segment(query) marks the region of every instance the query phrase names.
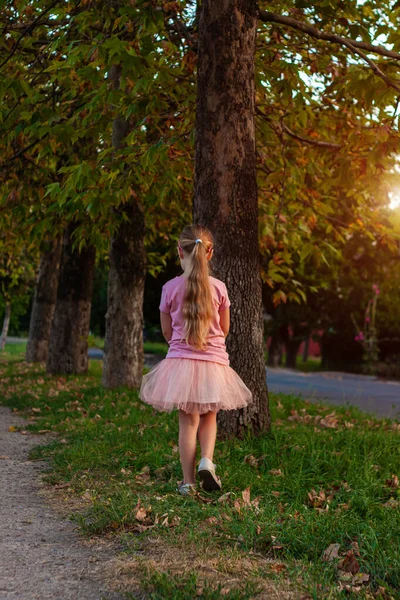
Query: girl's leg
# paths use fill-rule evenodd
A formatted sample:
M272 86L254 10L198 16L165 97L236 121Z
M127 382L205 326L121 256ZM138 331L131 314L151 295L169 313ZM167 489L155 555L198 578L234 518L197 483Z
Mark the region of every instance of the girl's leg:
M181 410L179 412L179 444L180 458L184 475L183 483L195 483L195 463L196 455L197 433L199 425L199 413L188 414Z
M217 430L216 413L211 411L207 413L200 416L200 422L199 427L198 434L201 450L201 458L207 458L212 461L214 452Z

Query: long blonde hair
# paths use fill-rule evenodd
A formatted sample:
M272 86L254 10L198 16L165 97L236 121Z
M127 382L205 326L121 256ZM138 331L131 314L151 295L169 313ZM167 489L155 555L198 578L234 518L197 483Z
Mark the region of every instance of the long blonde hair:
M212 308L213 302L209 278L209 267L208 260L213 248L213 237L207 228L192 224L184 229L179 239L180 248L190 257L192 268L186 282L186 291L183 308L184 322L184 336L187 343L200 350L205 350L213 312Z

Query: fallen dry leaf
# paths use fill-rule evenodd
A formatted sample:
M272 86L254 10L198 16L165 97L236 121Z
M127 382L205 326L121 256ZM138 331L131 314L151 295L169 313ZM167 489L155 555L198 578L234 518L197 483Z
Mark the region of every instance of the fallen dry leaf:
M344 558L339 562L338 567L341 571L348 573L355 574L359 572L360 567L353 550L349 550L346 554Z
M145 466L135 477L136 482L140 484L142 484L147 483L150 479L150 470L149 466Z
M282 563L277 563L275 564L270 564L269 567L273 572L279 573L285 570L286 569L286 565Z
M339 571L338 575L339 581L339 590L343 590L354 593L362 592L362 585L368 583L370 578L369 574L361 573L353 574L342 571Z
M250 487L247 487L246 489L242 491L242 497L244 505L249 507L250 505L251 507L250 496Z
M242 497L235 499L234 504L234 508L239 514L243 508L253 508L257 514L259 511L258 505L261 499L260 495L251 501L250 498L250 487L249 487L242 491Z
M386 480L385 483L387 487L394 488L398 489L400 484L399 480L399 478L397 475L393 474L392 474L391 478Z
M143 507L139 507L135 515L136 520L137 520L141 522L145 520L147 516L147 512Z
M335 412L333 412L327 415L319 421L319 425L326 428L332 428L336 429L338 424L338 419Z
M308 497L310 506L314 508L323 508L327 501L327 497L325 491L321 490L317 493L315 489L312 489L307 495Z
M360 556L359 545L357 541L353 541L352 543L351 541L351 546L354 552L355 556L359 557Z
M374 595L374 597L383 600L392 600L393 598L394 597L388 594L386 589L382 586L379 586Z
M9 425L8 431L10 432L14 432L18 431L18 428L12 425L10 427Z
M218 518L214 516L210 516L212 517L208 517L205 521L210 524L217 524L218 522Z
M281 492L277 491L271 491L271 494L276 497L279 497L281 494Z
M237 512L240 513L243 505L243 501L242 500L238 498L239 499L235 499L234 503L234 507Z
M199 492L193 492L193 494L189 494L192 496L196 498L205 504L212 504L216 501L212 498L201 495Z
M234 492L226 492L225 494L221 495L218 499L218 503L222 503L220 504L226 503L232 498L230 497L235 495Z
M397 508L400 504L399 500L397 500L392 497L382 505L389 508Z
M336 543L333 543L328 546L325 550L323 554L322 559L324 561L330 562L338 558L340 558L339 557L338 553L340 548L340 544Z
M283 471L282 473L281 469L270 469L269 472L272 475L277 476L281 476L283 475Z
M248 455L244 457L244 462L248 464L253 467L257 467L258 465L258 460L252 455Z

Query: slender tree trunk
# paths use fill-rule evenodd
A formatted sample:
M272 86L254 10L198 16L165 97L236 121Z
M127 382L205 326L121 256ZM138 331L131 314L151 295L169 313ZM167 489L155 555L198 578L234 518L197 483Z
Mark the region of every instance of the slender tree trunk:
M72 236L75 226L70 223L64 236L60 269L57 299L51 330L47 366L47 372L53 374L77 374L87 372L88 362L88 347L87 338L89 333L91 302L95 261L95 248L91 246L83 248L80 252L77 248L72 249Z
M304 348L303 350L302 361L307 363L309 356L310 336L308 336L304 342Z
M286 354L285 367L295 369L296 367L296 361L298 352L301 344L301 340L289 340L286 344Z
M103 377L102 381L104 386L110 388L125 386L132 388L140 386L143 373L143 300L145 272L144 232L145 228L143 211L135 201L126 205L123 209L129 220L121 225L111 242L110 257L110 267L108 283L108 305L106 317L106 333L104 355Z
M257 432L267 430L270 424L263 342L262 286L260 274L258 242L258 220L254 112L254 61L257 15L257 0L228 0L224 2L203 0L199 29L198 84L196 134L194 221L209 227L215 237L215 255L213 266L216 276L225 281L231 298L231 332L228 338L228 348L232 365L253 393L253 404L244 410L221 413L219 420L220 427L227 433L241 436L248 427Z
M269 348L268 355L268 365L275 368L279 366L282 353L283 342L278 332L272 336Z
M139 387L142 379L144 362L143 351L143 301L145 277L145 250L144 246L145 224L143 211L139 203L132 197L131 201L120 209L125 213L125 218L111 241L109 260L110 264L108 283L108 298L106 320L106 331L102 382L105 387L110 388L125 386L132 388ZM125 137L130 129L128 123L119 117L113 121L113 133L112 140L113 146L117 149L123 146ZM119 86L120 68L114 65L110 70L109 77L115 88Z
M7 301L5 305L5 314L3 323L2 334L0 340L0 351L4 350L8 333L10 321L11 313L11 302Z
M62 245L62 238L56 238L51 244L48 250L43 253L41 259L31 314L28 343L27 342L26 359L29 362L45 362L47 359L51 326L57 298L58 279Z

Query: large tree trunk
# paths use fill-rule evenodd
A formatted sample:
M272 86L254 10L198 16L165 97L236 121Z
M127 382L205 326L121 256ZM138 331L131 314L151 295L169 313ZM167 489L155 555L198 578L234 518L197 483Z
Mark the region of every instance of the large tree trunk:
M144 245L145 223L143 211L137 200L133 198L130 202L119 210L125 212L125 218L111 241L106 322L106 331L102 382L105 387L112 388L122 386L133 388L139 387L142 379L144 362L143 351L143 302L146 258ZM130 126L123 118L116 118L113 123L112 142L115 149L122 148ZM109 79L115 88L119 88L120 67L113 65L109 73Z
M6 343L10 321L11 313L11 302L7 301L5 305L5 314L3 324L2 332L0 340L0 351L4 350Z
M102 381L104 386L110 388L124 386L135 388L140 386L143 373L143 299L145 275L145 260L144 237L145 227L143 211L136 201L132 201L123 208L128 220L121 225L111 242L110 257L110 267L108 283L108 304L106 318L106 336L105 341L103 375Z
M232 365L253 393L253 405L243 410L226 412L220 415L219 424L226 433L241 435L248 427L257 432L267 430L270 424L263 343L262 286L260 272L258 242L258 221L254 113L254 61L257 15L257 0L228 0L224 2L204 0L199 27L198 84L196 135L194 222L210 227L215 239L215 255L213 266L216 276L225 281L231 298L231 332L228 338L228 348Z
M56 306L51 329L48 360L47 365L47 372L53 374L77 374L87 372L88 362L88 347L87 338L89 333L91 302L95 261L95 248L91 246L85 247L80 251L76 248L72 250L72 236L75 226L70 224L64 236Z
M31 315L28 340L26 354L26 360L30 362L45 362L47 359L51 326L57 298L58 279L62 245L62 238L56 238L51 244L47 251L42 254L36 286Z

